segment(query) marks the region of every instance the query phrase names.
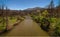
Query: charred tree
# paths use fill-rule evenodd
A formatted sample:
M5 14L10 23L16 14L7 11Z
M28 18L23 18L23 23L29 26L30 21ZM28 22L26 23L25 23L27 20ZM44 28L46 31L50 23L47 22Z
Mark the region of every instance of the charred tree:
M55 15L54 10L54 1L52 0L51 1L48 7L49 16L52 17L54 17L54 13Z
M56 8L57 16L58 17L60 17L60 0L59 0L58 5Z

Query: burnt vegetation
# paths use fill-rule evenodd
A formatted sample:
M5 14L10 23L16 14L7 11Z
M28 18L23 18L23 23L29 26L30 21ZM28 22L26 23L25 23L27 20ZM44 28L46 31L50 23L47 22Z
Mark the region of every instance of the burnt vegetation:
M35 22L40 23L39 25L43 30L48 31L49 34L54 36L59 36L60 35L60 21L59 20L60 20L60 3L58 3L58 6L54 7L54 3L53 0L51 2L48 6L47 8L40 8L41 7L29 8L24 10L11 10L6 7L5 7L2 5L2 6L0 6L0 18L1 20L0 20L0 23L2 23L2 27L1 27L2 29L0 31L7 30L7 27L9 23L8 22L9 22L9 20L15 19L15 20L17 21L17 20L23 20L24 16L27 16L30 15ZM18 19L16 20L16 19ZM5 8L5 9L4 9ZM11 21L12 22L12 21ZM5 23L6 23L6 24ZM1 25L1 24L0 24ZM4 28L3 28L4 27ZM10 27L11 28L11 27Z

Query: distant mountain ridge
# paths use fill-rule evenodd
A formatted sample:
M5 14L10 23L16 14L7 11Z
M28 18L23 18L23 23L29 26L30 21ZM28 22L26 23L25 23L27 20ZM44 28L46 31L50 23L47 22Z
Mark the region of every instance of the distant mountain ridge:
M45 9L40 7L39 7L36 7L32 8L28 8L24 10L36 10Z

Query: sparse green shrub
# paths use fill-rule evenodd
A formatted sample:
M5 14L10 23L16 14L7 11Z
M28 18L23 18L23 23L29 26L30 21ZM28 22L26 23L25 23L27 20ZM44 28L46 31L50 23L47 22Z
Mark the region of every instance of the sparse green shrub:
M41 15L33 15L31 16L34 21L41 24L40 27L44 30L49 32L49 34L58 36L59 34L60 36L60 18L50 17L45 17L49 15L48 11L46 10L42 12Z
M56 27L54 33L55 31L54 35L59 36L60 36L60 21L58 21L55 27ZM58 20L60 20L59 18Z
M50 30L49 29L50 24L49 20L48 20L45 18L44 17L41 21L41 28L46 31Z

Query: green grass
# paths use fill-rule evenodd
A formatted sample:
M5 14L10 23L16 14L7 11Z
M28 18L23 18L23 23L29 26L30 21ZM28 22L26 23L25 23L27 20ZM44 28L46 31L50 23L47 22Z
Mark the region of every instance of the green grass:
M0 21L2 21L2 22L0 23L0 30L4 30L6 28L6 20L4 19L4 22L2 17L0 17ZM8 21L8 24L14 24L16 22L17 19L16 18L10 19L10 17L8 17L9 21ZM5 23L3 24L3 22ZM5 18L5 17L4 17Z
M0 30L4 30L6 27L6 23L7 22L3 21L0 23ZM1 20L1 19L0 18L0 20ZM4 22L4 25L3 23Z
M5 29L6 27L6 17L4 17L4 21L3 20L2 16L1 18L0 16L0 21L2 21L0 24L0 31ZM8 17L8 25L12 25L13 26L15 22L16 24L17 20L17 16L13 17ZM19 16L19 18L21 21L25 19L24 18ZM4 22L4 24L2 23Z
M13 25L17 20L16 18L12 19L9 19L9 23Z

